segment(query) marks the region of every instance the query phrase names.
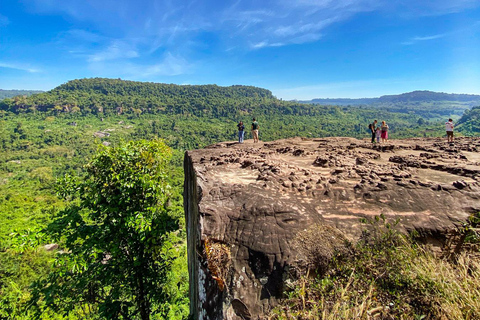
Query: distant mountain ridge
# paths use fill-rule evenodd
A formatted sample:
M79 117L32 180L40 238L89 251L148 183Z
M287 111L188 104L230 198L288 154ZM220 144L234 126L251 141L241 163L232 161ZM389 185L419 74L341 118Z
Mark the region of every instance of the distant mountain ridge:
M44 92L40 90L8 90L0 89L0 100L17 96L28 96L39 93Z
M299 101L300 102L305 103L327 105L368 105L380 103L396 103L429 102L439 101L444 102L450 101L453 102L474 103L480 103L480 95L468 94L452 94L440 92L436 92L424 90L423 91L416 91L395 95L386 95L376 98L361 98L357 99L343 98L333 98L305 100Z

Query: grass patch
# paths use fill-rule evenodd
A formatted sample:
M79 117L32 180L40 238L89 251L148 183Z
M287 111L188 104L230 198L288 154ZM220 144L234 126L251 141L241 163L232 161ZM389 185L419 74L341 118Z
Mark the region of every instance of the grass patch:
M409 237L395 230L396 223L390 224L382 217L377 217L377 223L373 223L373 228L364 234L358 242L339 252L329 261L328 267L318 266L325 272L318 272L318 268L309 269L293 281L290 290L286 292L287 297L270 315L270 319L450 319L480 319L480 260L474 252L462 252L452 260L442 259L416 243Z

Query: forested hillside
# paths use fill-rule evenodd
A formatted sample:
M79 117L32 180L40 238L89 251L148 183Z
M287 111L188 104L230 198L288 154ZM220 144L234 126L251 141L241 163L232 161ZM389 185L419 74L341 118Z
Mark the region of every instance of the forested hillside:
M15 112L36 111L59 112L66 111L98 114L127 113L183 114L220 116L229 116L242 111L248 112L262 104L269 107L262 109L266 112L279 106L269 90L246 86L221 87L214 85L201 85L197 86L154 83L147 83L99 78L70 81L48 92L25 98L4 100L0 105L0 109Z
M458 123L459 127L464 134L469 135L479 135L480 133L480 105L469 110L466 110L463 116L459 119Z
M42 246L54 242L62 249L68 247L61 236L55 241L38 232L60 217L73 217L69 208L77 203L64 193L65 198L57 197L59 186L57 179L75 177L89 184L84 166L96 155L97 148L124 147L124 141L161 139L172 151L173 155L164 175L171 191L168 207L176 229L169 237L170 248L161 254L171 263L161 282L166 294L154 303L157 319L183 319L187 317L188 291L182 208L182 194L183 174L181 165L184 150L204 147L217 142L236 139L236 122L243 121L248 126L253 116L260 122L260 139L265 141L296 136L308 137L347 136L361 138L368 137L368 123L374 119L388 121L391 139L418 136L440 136L444 134L444 119L422 117L415 113L396 113L380 108L325 106L283 101L275 98L269 90L246 86L221 87L216 85L186 86L95 78L74 80L49 91L27 97L19 96L0 101L0 319L30 319L40 310L40 319L98 319L99 303L81 303L77 305L67 289L63 293L71 298L62 307L45 309L47 303L54 301L60 303L62 296L50 296L54 300L42 302L48 296L41 296L43 283L51 271L60 270L52 262L60 251L47 252ZM467 128L465 132L475 134L476 108L464 115L458 129ZM128 296L122 296L122 302L131 310L132 306ZM35 280L38 296L33 296L30 286ZM36 309L28 308L36 298L43 297L35 302ZM70 279L64 274L54 279ZM65 307L70 311L68 316L64 316ZM82 295L88 299L83 287Z
M9 111L17 113L41 111L56 114L67 112L87 114L139 114L143 113L160 114L177 114L214 117L225 117L234 118L239 116L252 114L261 115L298 115L321 116L327 109L332 110L331 105L345 103L335 103L337 99L327 99L330 106L278 100L269 90L248 86L238 86L222 87L215 85L181 85L127 81L114 79L95 78L70 81L50 91L28 97L21 96L0 101L0 110ZM480 97L473 95L453 95L420 91L394 96L386 96L376 99L359 99L373 108L388 112L411 113L424 118L435 118L454 116L461 116L464 110L480 103ZM355 113L358 109L352 109Z

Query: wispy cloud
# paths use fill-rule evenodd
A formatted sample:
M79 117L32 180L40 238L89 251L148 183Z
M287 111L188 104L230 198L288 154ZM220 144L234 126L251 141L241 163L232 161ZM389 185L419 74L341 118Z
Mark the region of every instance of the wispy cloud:
M270 10L239 10L242 8L235 8L238 10L231 12L227 11L223 12L223 25L228 29L229 26L238 28L234 31L241 37L248 37L248 41L251 49L256 49L275 46L282 46L292 44L298 44L317 41L321 39L327 28L331 25L335 23L347 20L357 13L375 10L377 7L377 2L370 0L360 0L356 1L348 0L315 0L299 0L295 1L281 0L277 0L274 5L270 5Z
M37 68L32 67L24 64L16 63L12 63L0 62L0 68L4 68L18 70L31 73L37 73L41 72L41 70Z
M274 43L270 43L267 41L262 41L257 43L251 44L251 48L255 49L259 49L267 47L278 47L286 45L287 43L278 42Z
M428 36L418 36L414 37L407 41L401 43L404 45L412 45L419 42L428 41L442 38L448 35L448 33L442 33L444 34L439 34Z
M172 55L171 53L167 53L163 60L158 63L150 65L133 65L127 66L127 72L131 73L131 74L142 78L160 75L163 76L175 76L187 73L191 66L184 58Z
M160 60L147 63L136 63L129 61L120 62L108 61L91 61L89 65L90 70L95 73L103 76L129 78L143 80L147 80L157 76L176 76L189 73L193 66L184 58L168 52Z
M97 43L105 41L106 39L105 37L93 32L88 31L80 29L72 29L67 31L66 30L64 38L67 37L74 41L88 42L91 43Z
M222 25L228 25L232 26L237 33L241 33L241 32L250 28L254 27L259 24L270 21L274 18L280 18L277 13L270 10L245 10L235 11L231 8L221 13L221 21Z
M414 41L423 41L432 40L444 37L447 34L439 34L431 36L418 37L414 37L413 40Z
M413 18L421 16L438 16L460 12L466 10L480 6L480 2L477 0L457 0L453 1L449 0L431 0L425 1L407 0L404 1L397 2L393 2L390 5L395 7L399 9L399 15L404 17Z
M330 26L344 22L361 13L377 11L385 11L398 16L418 17L430 14L441 15L468 9L479 5L479 0L430 0L426 1L410 0L395 1L385 0L279 0L220 2L213 0L192 1L184 0L143 0L141 6L132 0L105 0L101 1L85 0L30 0L37 11L65 13L81 21L93 22L98 30L102 30L111 37L128 43L127 39L137 39L138 43L147 44L144 48L133 46L129 48L119 47L119 43L112 43L109 47L89 56L90 61L140 57L153 54L158 50L165 51L180 51L185 56L194 44L201 42L201 36L205 34L216 34L224 49L231 48L257 50L262 48L319 41L327 33ZM411 43L433 39L422 39L409 40ZM105 22L105 12L109 15L108 23ZM90 35L84 34L85 39Z
M127 58L135 58L139 56L139 54L135 48L133 48L131 44L119 40L115 40L106 48L96 53L89 55L88 60L90 62L97 62L101 61L121 59Z
M393 14L414 16L430 14L438 15L461 11L478 5L479 0L430 0L426 1L410 0L395 1L383 0L278 0L226 2L220 3L214 0L191 1L185 0L168 0L162 1L148 0L142 1L141 7L134 0L105 0L101 1L85 0L30 0L36 10L44 12L62 12L82 21L94 21L99 28L109 29L110 35L118 39L131 38L142 38L153 46L144 54L150 54L160 48L167 50L180 46L187 40L193 40L203 32L216 32L221 34L225 48L231 48L233 43L239 48L257 49L274 46L319 41L330 25L350 19L358 13L390 9ZM104 56L92 57L92 59L102 59L118 55L113 47ZM105 12L110 16L109 22L105 23ZM131 51L127 56L134 56ZM136 53L142 56L142 51Z
M194 1L181 0L173 1L158 1L150 0L142 1L142 6L138 6L134 0L114 0L96 1L74 0L67 1L53 0L31 0L35 5L36 10L44 12L62 12L82 21L94 21L98 27L103 27L120 40L126 37L147 39L152 45L152 52L159 48L171 49L180 45L187 40L194 40L199 34L213 32L220 35L226 49L234 43L239 47L257 49L262 46L255 45L263 42L271 46L285 45L319 40L325 29L331 24L348 19L357 13L374 10L378 7L376 0L294 0L238 1L233 4L219 2L214 0ZM104 21L104 12L108 12L110 18L108 25Z

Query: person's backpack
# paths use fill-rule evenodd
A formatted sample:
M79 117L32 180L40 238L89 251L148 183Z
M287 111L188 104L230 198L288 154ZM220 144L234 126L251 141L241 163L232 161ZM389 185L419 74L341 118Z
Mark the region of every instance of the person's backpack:
M368 125L368 128L369 132L372 132L373 128L372 130L373 127L371 123Z

